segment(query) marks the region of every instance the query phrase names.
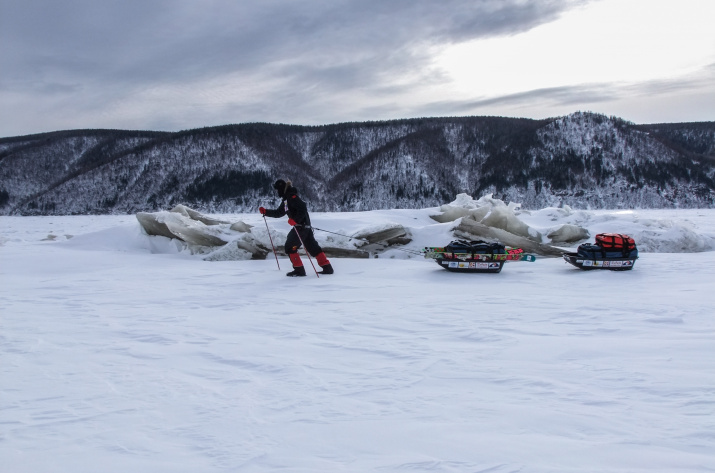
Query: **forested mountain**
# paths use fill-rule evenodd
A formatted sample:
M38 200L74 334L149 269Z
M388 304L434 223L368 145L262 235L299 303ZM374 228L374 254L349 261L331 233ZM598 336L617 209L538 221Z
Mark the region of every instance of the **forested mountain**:
M277 178L290 178L315 211L348 211L388 208L424 208L448 202L463 191L477 198L486 193L533 208L565 204L579 208L628 208L715 207L715 122L636 125L615 117L579 112L563 117L541 120L489 117L432 118L310 126L254 123L189 130L176 133L108 130L74 130L0 139L0 214L28 215L128 213L166 209L181 203L205 212L221 213L255 211L259 205L278 203L270 184Z

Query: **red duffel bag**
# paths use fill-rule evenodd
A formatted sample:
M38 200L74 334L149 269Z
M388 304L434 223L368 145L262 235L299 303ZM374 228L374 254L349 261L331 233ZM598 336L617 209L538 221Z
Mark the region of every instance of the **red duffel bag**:
M596 235L595 239L595 243L605 249L614 249L628 251L635 249L636 246L633 238L625 234L609 233L601 233Z

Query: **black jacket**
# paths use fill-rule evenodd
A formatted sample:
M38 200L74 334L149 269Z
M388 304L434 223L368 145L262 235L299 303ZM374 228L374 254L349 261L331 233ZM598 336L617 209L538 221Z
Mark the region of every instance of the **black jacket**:
M291 218L299 225L310 226L310 220L306 204L297 194L297 188L290 186L285 192L279 207L274 210L267 210L265 215L270 217L279 218L287 214L289 218Z

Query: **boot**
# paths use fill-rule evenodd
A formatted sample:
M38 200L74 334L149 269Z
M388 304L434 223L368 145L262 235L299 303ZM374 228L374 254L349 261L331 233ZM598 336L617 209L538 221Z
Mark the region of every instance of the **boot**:
M316 257L317 262L322 269L319 274L333 274L334 271L329 261L324 252L320 252Z
M293 270L293 271L287 273L286 276L291 277L301 277L306 276L306 272L304 266L295 267L294 265Z

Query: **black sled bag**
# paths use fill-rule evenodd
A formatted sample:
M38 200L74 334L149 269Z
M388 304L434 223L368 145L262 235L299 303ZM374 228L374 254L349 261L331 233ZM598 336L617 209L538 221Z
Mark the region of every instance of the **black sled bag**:
M481 241L475 241L457 240L452 242L444 248L445 252L455 255L501 255L507 253L504 245L497 243L492 243Z
M638 250L634 248L634 249L626 251L627 250L621 250L607 249L597 245L585 243L579 246L577 250L577 255L581 258L595 260L622 259L625 258L636 258L638 255Z
M457 240L444 247L444 252L441 257L435 260L440 266L449 271L481 273L496 273L500 272L505 262L504 256L507 254L505 246L498 243L490 243L482 241L473 241Z

